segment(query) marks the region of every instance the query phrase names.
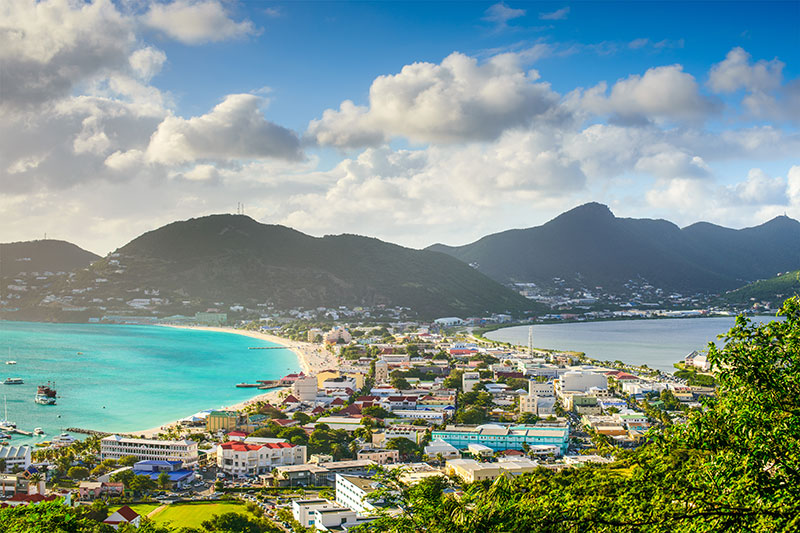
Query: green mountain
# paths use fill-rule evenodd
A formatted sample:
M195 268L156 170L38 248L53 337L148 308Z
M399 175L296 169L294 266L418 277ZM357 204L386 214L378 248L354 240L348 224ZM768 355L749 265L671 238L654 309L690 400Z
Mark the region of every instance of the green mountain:
M588 287L601 286L610 290L620 289L629 280L643 280L665 290L687 292L717 292L740 287L748 282L800 267L800 223L785 216L778 217L758 227L735 230L706 223L698 223L682 229L670 222L662 220L616 218L606 205L591 203L573 209L538 227L507 231L487 236L471 244L455 247L436 244L427 249L446 253L476 267L482 272L502 283L529 282L546 285L559 278Z
M8 243L0 243L0 277L15 276L21 273L67 272L86 267L91 263L99 259L99 256L68 242L50 239L33 241Z
M64 297L70 297L70 305L91 307L101 301L106 314L141 308L140 315L155 311L159 314L187 313L214 307L224 310L234 304L252 308L273 306L280 309L349 306L398 306L411 308L422 317L433 318L446 315L469 316L503 313L520 314L533 309L528 300L459 261L444 254L410 249L369 238L353 235L313 237L283 226L261 224L246 216L234 215L215 215L170 224L142 235L90 267L51 287L50 301L63 306Z
M783 273L770 279L760 280L725 294L720 297L727 303L736 304L741 304L769 302L776 307L789 297L800 295L800 270L797 270Z

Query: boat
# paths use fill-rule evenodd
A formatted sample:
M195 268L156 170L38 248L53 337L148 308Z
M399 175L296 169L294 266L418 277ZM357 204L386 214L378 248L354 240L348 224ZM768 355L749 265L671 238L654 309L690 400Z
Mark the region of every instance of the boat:
M56 391L54 388L54 384L48 381L46 385L39 385L34 399L35 403L42 405L56 405Z
M4 419L0 421L0 428L6 431L16 429L16 423L8 420L7 411L7 405L6 396L4 396Z
M10 439L12 436L9 434L4 433L0 433L0 439L4 440L6 439Z
M36 428L34 428L33 433L35 435L43 435L45 434L42 428L38 427Z
M77 439L73 437L67 433L62 433L52 439L51 444L55 447L67 446L75 442Z
M3 384L8 385L12 385L23 384L24 382L22 378L16 377L9 377L4 380Z
M16 365L17 363L17 362L13 360L9 360L5 362L5 364L10 365Z

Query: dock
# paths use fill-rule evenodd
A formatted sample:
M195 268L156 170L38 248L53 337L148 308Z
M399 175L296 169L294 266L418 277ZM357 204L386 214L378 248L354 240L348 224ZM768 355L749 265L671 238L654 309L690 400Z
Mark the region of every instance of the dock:
M77 433L88 435L97 436L103 437L111 435L110 433L95 430L80 428L76 428L72 427L64 429L66 432Z
M247 349L254 350L260 350L279 349L287 349L286 347L282 346L270 346L268 347L250 347Z
M16 428L9 427L7 426L0 426L0 431L19 434L26 436L32 436L33 434L34 433L26 431Z

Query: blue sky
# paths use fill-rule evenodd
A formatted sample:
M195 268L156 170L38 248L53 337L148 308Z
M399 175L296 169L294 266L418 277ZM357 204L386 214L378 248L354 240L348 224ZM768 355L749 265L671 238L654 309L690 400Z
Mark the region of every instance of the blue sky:
M286 224L314 235L345 232L365 234L414 247L440 242L463 244L495 231L541 224L564 210L588 201L606 202L618 216L666 218L682 226L702 219L735 228L758 224L784 212L800 219L800 2L259 2L210 0L126 1L12 0L0 4L0 16L8 29L0 37L0 242L54 236L105 254L141 233L174 220L236 210L238 202L258 221Z

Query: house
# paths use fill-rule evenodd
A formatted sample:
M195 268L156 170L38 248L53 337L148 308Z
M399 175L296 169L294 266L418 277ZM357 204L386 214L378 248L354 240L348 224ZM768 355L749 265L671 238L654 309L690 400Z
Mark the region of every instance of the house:
M446 471L448 475L456 475L464 481L469 483L477 481L489 480L493 480L502 475L512 477L524 474L532 471L539 467L538 463L529 459L521 458L513 459L502 459L497 462L479 462L472 459L460 459L448 460L446 464Z
M79 498L83 500L87 499L92 500L102 496L113 497L123 496L124 490L124 484L120 483L85 481L81 481L78 486Z
M457 448L440 439L436 439L431 441L424 449L424 454L431 458L435 458L440 456L445 459L461 458L461 454Z
M102 523L109 525L115 529L118 529L121 524L130 524L135 527L139 527L141 520L141 516L128 506L125 505L105 519Z
M399 462L399 451L397 450L363 448L357 452L357 460L366 459L374 461L377 464L382 465L391 464Z

